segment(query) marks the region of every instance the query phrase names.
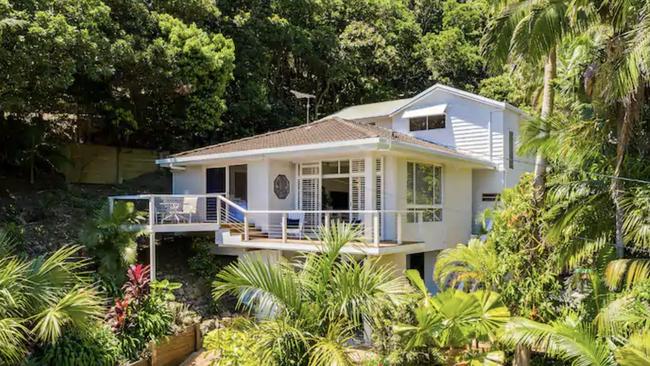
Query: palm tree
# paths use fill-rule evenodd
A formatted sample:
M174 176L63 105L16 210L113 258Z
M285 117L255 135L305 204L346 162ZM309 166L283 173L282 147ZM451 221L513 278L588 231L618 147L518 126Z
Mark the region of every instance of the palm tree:
M557 72L557 59L556 50L561 41L571 31L571 25L567 15L568 3L561 0L516 0L514 1L495 1L497 8L497 15L489 22L487 31L482 41L484 53L490 58L494 65L501 65L509 59L519 58L534 65L544 61L544 70L540 117L544 122L553 114L555 98L554 82ZM545 191L546 159L540 150L536 155L534 186L536 194L534 198L537 205L541 204ZM544 138L549 130L543 129L539 138Z
M365 325L372 325L376 314L385 306L403 304L411 290L406 280L396 274L393 267L374 258L369 258L359 261L352 256L341 251L345 245L359 241L360 231L349 224L337 223L327 228L321 228L319 234L322 247L318 253L307 253L290 262L281 258L276 264L255 254L244 257L222 270L213 285L213 295L216 300L227 293L236 294L239 306L256 313L263 320L258 323L250 323L247 329L260 347L253 347L261 360L272 360L314 365L343 365L352 364L346 343Z
M414 286L419 290L419 297L420 305L415 311L417 325L396 325L396 332L401 334L406 340L407 348L423 346L433 346L449 350L446 354L451 365L457 351L476 341L495 340L501 329L509 320L510 314L508 310L502 303L498 294L494 292L481 290L468 293L459 290L449 289L434 296L430 296L418 272L414 270L407 270L406 275ZM482 353L479 358L495 360L503 358L503 354L493 353Z
M87 274L83 272L88 262L75 256L80 247L63 247L50 255L28 260L11 255L0 258L0 364L15 364L22 360L28 351L31 342L54 343L62 336L64 329L89 330L102 316L102 300L91 285Z
M523 343L534 349L556 358L571 362L575 365L613 366L620 365L633 365L637 366L650 365L650 332L647 328L635 331L623 338L603 337L594 325L581 322L574 317L569 316L565 319L548 324L540 323L524 318L513 319L507 326L502 340L515 344Z
M467 245L459 244L454 248L442 251L436 258L436 265L434 271L434 277L438 283L447 286L454 287L458 285L463 285L463 288L474 288L481 287L490 290L496 289L496 285L502 280L501 271L500 259L491 242L482 242L477 239L471 239Z
M646 101L646 85L650 78L650 46L650 5L647 1L637 0L623 0L605 1L595 0L587 3L591 9L590 13L597 14L591 20L589 25L597 30L597 35L608 35L599 38L602 55L589 69L597 71L588 73L585 82L586 89L591 96L607 105L612 106L609 118L615 122L616 138L616 157L614 163L614 177L611 184L611 194L616 210L615 232L617 252L620 258L623 254L625 245L624 223L625 219L625 210L623 206L624 194L624 186L620 178L623 173L625 156L634 130L634 124L640 119L640 112Z

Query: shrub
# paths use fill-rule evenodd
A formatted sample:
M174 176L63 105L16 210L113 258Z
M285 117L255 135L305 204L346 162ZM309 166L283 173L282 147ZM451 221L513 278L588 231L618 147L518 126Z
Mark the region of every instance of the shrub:
M203 346L207 351L218 351L220 357L212 364L220 366L245 366L258 365L259 361L254 357L250 349L254 342L248 335L246 331L238 329L235 327L225 327L227 328L217 329L210 332L204 337Z
M167 280L151 283L149 279L149 267L139 264L130 266L127 274L128 280L123 287L124 297L116 299L115 305L110 309L108 316L108 322L116 333L122 354L129 360L137 360L146 349L148 343L161 338L172 333L173 329L174 315L167 303L174 300L172 291L180 287L178 283L171 283Z
M201 319L200 315L194 311L189 309L187 304L176 302L170 302L166 304L168 308L172 314L173 318L172 327L172 332L176 334L181 332L191 325L199 323Z
M95 365L96 366L115 366L121 359L119 343L115 335L104 325L98 323L94 328L86 332L81 332L70 329L66 329L62 338L57 342L53 344L49 344L36 351L30 362L36 365L77 366Z
M192 272L198 277L202 279L211 280L216 277L220 270L227 264L223 257L213 254L212 251L215 246L214 241L203 237L198 237L193 240L192 245L193 256L188 259L188 265Z

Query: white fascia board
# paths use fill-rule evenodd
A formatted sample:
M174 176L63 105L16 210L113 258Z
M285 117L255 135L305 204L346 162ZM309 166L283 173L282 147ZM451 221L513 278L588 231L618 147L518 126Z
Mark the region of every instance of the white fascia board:
M296 152L296 153L308 151L337 149L347 147L376 147L381 142L381 138L369 138L335 142L328 142L315 144L297 145L283 147L260 149L222 153L198 155L184 157L182 156L155 160L156 164L163 166L185 164L199 163L212 160L223 159L230 159L250 157Z
M436 115L441 115L446 114L447 104L440 104L436 105L417 109L408 110L403 114L402 118L412 118L429 116Z
M495 107L501 109L509 109L518 113L525 115L523 111L507 103L498 101L472 93L440 84L436 84L417 95L410 101L404 105L396 109L389 114L391 117L404 110L435 90L440 90L471 100Z
M390 149L398 148L404 150L413 152L424 153L447 158L466 162L479 165L484 167L496 169L497 165L493 162L486 160L459 153L447 152L433 149L422 146L404 142L393 141L390 144Z

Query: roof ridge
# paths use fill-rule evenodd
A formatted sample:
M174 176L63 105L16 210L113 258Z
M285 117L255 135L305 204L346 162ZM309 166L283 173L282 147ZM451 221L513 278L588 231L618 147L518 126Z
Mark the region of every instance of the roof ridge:
M210 145L185 151L173 155L171 157L182 156L192 153L199 152L204 150L228 145L262 137L264 136L268 136L296 129L310 125L326 122L328 120L324 118L321 119L302 124L268 132L254 135Z

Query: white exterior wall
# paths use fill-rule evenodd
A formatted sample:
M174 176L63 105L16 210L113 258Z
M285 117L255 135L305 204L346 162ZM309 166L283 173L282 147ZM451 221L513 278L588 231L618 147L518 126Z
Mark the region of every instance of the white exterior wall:
M396 115L393 120L393 129L397 131L410 134L418 138L430 141L453 148L481 159L489 159L492 151L492 161L502 166L503 162L503 137L502 133L503 119L503 112L497 108L441 91L435 91L410 106L403 112ZM445 128L430 130L409 132L409 119L402 117L405 111L447 103L447 119ZM492 130L492 141L488 138Z
M189 166L184 170L172 170L172 194L204 194L206 190L205 168L201 166Z
M517 184L522 174L533 170L534 164L534 159L531 157L523 157L518 155L516 149L518 148L520 140L520 117L515 113L511 111L505 111L504 128L504 136L505 146L504 153L505 181L505 187L511 187ZM510 131L514 132L514 146L515 150L514 159L514 169L509 169L508 164L509 151L508 140L508 134Z
M403 240L410 241L423 240L432 250L448 248L462 242L467 242L471 234L472 212L472 170L468 168L462 168L432 160L425 161L403 157L387 156L385 160L385 184L384 201L386 210L407 210L407 162L412 161L437 164L442 164L443 184L443 218L442 222L420 223L407 223L404 216L402 227ZM396 230L395 217L387 214L384 229L387 237L394 237Z

